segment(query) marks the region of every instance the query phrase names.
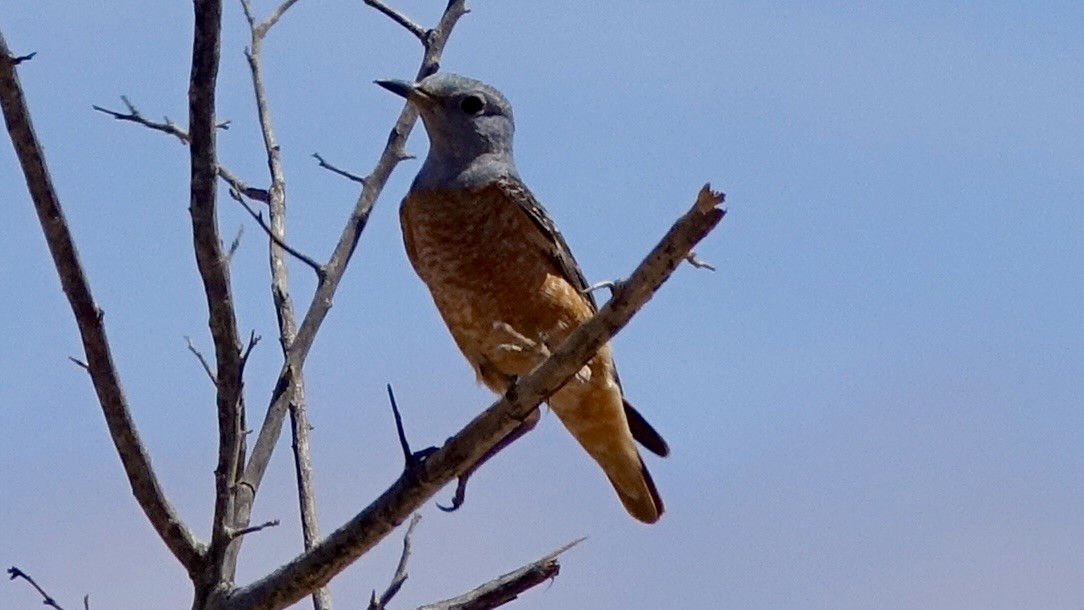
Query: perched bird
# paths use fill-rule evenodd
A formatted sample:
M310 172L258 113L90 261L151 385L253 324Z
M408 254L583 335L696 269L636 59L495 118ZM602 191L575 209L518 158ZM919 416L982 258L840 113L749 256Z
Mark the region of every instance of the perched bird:
M548 214L522 182L513 161L513 116L510 104L498 90L480 81L453 74L437 73L416 83L394 80L376 82L417 106L431 144L428 154L400 208L401 226L408 259L428 288L455 341L482 383L497 393L504 393L515 378L529 373L580 324L594 315L596 305L580 268ZM547 400L554 413L605 473L628 512L641 522L656 523L663 511L663 504L633 440L660 456L669 454L667 443L624 398L609 346L605 345L585 367Z

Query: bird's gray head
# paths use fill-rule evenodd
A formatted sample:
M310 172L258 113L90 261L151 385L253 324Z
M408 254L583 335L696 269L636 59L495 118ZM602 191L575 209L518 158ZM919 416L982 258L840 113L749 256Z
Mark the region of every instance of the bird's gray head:
M511 106L501 92L480 81L451 73L436 73L416 83L397 80L379 80L377 84L407 99L418 108L430 141L429 153L414 183L415 188L432 189L454 187L468 187L488 182L501 175L516 175L512 150L514 126Z

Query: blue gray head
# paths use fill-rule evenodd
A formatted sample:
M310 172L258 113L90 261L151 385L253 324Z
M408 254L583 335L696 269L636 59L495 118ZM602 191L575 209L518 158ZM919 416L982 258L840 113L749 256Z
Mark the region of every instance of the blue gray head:
M480 81L451 73L436 73L416 83L397 80L378 80L377 84L407 99L418 108L430 141L429 153L414 183L414 188L433 189L455 187L469 187L488 182L502 175L516 175L512 149L514 126L511 106L500 91Z

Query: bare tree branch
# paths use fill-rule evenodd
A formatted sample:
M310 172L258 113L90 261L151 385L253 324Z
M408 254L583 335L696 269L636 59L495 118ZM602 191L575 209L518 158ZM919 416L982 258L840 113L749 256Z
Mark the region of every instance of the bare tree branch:
M417 112L411 104L405 104L389 137L388 143L368 178L335 248L324 268L326 273L319 283L295 337L288 350L288 354L271 397L267 413L246 467L238 496L238 523L248 523L252 502L258 490L280 434L285 417L296 392L290 390L303 366L316 335L331 306L337 288L356 247L373 207L391 172L403 156L403 147L417 118ZM466 12L463 0L451 0L437 27L431 32L418 75L426 75L434 71L442 54L447 39L459 18Z
M262 213L255 211L236 190L230 189L230 196L239 203L259 225L273 242L277 246L311 268L317 274L318 278L324 274L324 269L320 264L310 257L302 253L286 243L284 239L275 233L271 227L267 225L263 218Z
M258 532L268 528L280 526L280 522L278 519L274 519L255 526L251 526L240 530L231 531L231 537L238 538L249 534Z
M8 131L18 157L62 286L75 316L86 355L85 367L89 372L111 436L136 499L157 533L189 574L193 575L200 569L204 547L199 543L168 501L150 464L150 459L135 427L113 361L100 310L94 300L63 211L48 171L41 146L36 137L22 90L15 71L15 63L3 37L0 33L0 99Z
M403 27L425 45L427 41L428 31L418 24L395 9L389 6L380 0L362 0L369 6L374 8L388 17Z
M421 519L421 514L415 513L411 519L403 540L403 549L397 566L391 581L386 589L378 598L374 589L367 610L386 610L387 605L399 591L408 578L407 567L411 552L412 533Z
M121 95L121 99L128 109L127 114L107 109L96 105L91 106L96 110L120 120L136 123L153 130L172 135L185 145L189 145L189 136L188 132L180 128L167 117L161 122L146 119L134 106L127 97ZM251 199L267 203L269 196L266 190L248 186L247 184L225 167L221 165L216 165L216 172L233 190ZM217 124L218 129L228 129L229 121Z
M126 96L121 95L121 99L129 112L123 113L107 109L96 105L92 105L93 109L108 115L118 120L133 122L175 137L183 144L189 144L189 134L178 127L168 117L164 117L162 122L153 121L145 118ZM229 129L229 120L215 125L219 129Z
M322 586L347 566L374 546L451 480L465 472L523 422L540 403L557 390L624 326L670 276L691 249L721 221L726 212L719 207L724 197L705 184L691 209L679 219L625 282L617 286L611 299L590 319L579 327L544 361L512 387L507 394L483 412L416 467L406 471L379 497L357 515L310 550L303 553L271 574L233 592L225 603L228 608L285 608L316 588Z
M501 606L516 599L523 592L545 581L555 579L561 569L556 557L586 539L580 538L531 563L488 582L463 595L420 607L415 610L487 610Z
M7 571L10 576L9 579L12 580L19 578L26 580L32 587L36 589L43 599L43 605L51 607L57 610L64 610L41 586L39 586L33 578L15 566L11 566ZM16 64L19 62L13 62Z
M334 173L364 186L366 179L341 169L325 161L325 159L318 153L313 153L313 157L318 161L319 167L326 169Z
M187 349L194 355L202 367L212 383L212 385L217 385L217 381L213 370L203 354L193 343L190 337L186 336L184 338L186 342Z
M271 29L296 0L284 0L265 21L256 26L249 0L240 0L250 27L250 44L246 52L271 183L267 196L270 226L242 200L237 198L270 237L269 262L272 278L272 295L279 327L280 344L285 359L289 357L289 351L297 333L294 307L289 287L289 270L285 254L294 256L312 268L321 282L325 276L324 267L286 244L286 182L280 150L273 127L263 74L261 55L263 40ZM310 425L307 416L307 405L303 372L299 367L284 393L289 399L293 453L304 549L311 549L320 539L309 442ZM313 610L331 610L330 592L325 586L312 592ZM251 505L235 507L234 519L240 523L248 522ZM236 564L237 546L226 560Z
M215 101L221 27L221 0L194 0L195 23L189 93L189 148L191 163L191 185L190 208L197 265L202 280L209 313L209 325L215 349L216 371L216 398L219 434L219 446L215 477L215 503L209 559L212 565L205 575L226 583L233 580L233 568L224 561L227 549L235 539L230 533L235 527L232 520L236 481L244 451L244 414L241 402L241 346L233 303L228 267L225 263L217 219L216 190L217 180ZM218 584L204 581L203 586Z

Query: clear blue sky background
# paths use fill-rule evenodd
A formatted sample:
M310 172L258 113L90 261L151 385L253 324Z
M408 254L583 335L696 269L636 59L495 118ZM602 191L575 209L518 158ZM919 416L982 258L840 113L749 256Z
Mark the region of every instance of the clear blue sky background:
M732 213L698 250L719 272L682 268L615 343L628 395L671 441L673 457L648 460L669 509L661 524L647 528L626 517L604 479L552 416L475 478L465 509L451 516L426 507L400 608L456 594L584 534L591 538L566 556L557 582L524 595L518 608L1079 608L1084 605L1084 271L1084 5L1078 2L984 3L478 2L454 33L443 66L497 84L515 104L520 172L557 220L591 281L626 275L708 180L728 193ZM189 244L186 150L167 137L93 113L91 104L117 107L124 93L146 114L184 120L191 22L189 3L2 1L0 25L14 50L39 55L19 68L48 158L105 318L134 414L170 498L202 538L208 535L215 431L211 386L185 346L186 335L210 353L204 304ZM132 500L85 373L66 359L81 347L9 145L0 149L0 271L5 288L0 367L0 563L28 570L70 608L89 592L93 608L188 608L188 582ZM307 366L321 516L325 531L345 521L394 479L401 465L383 386L394 383L415 444L438 444L491 401L459 355L402 253L395 209L419 163L403 163L383 195ZM291 243L318 258L326 258L357 193L353 185L314 167L311 152L363 173L372 166L401 103L370 81L414 75L421 50L402 30L360 3L305 0L293 9L267 40L265 59L275 120L289 177ZM279 363L261 231L224 195L220 223L227 238L246 227L232 267L242 329L264 335L250 366L247 403L258 421ZM248 36L238 5L228 2L218 112L233 124L219 136L221 160L254 185L266 180L242 49ZM248 581L290 558L299 548L287 442L282 442L255 510L255 519L281 518L283 525L246 541L239 580ZM397 533L333 582L338 607L356 607L389 580L401 544ZM0 608L32 608L40 602L24 583L0 584ZM402 0L396 3L422 23L433 24L443 3ZM305 307L313 283L304 266L294 266L296 300ZM427 146L420 129L408 146L422 156Z

